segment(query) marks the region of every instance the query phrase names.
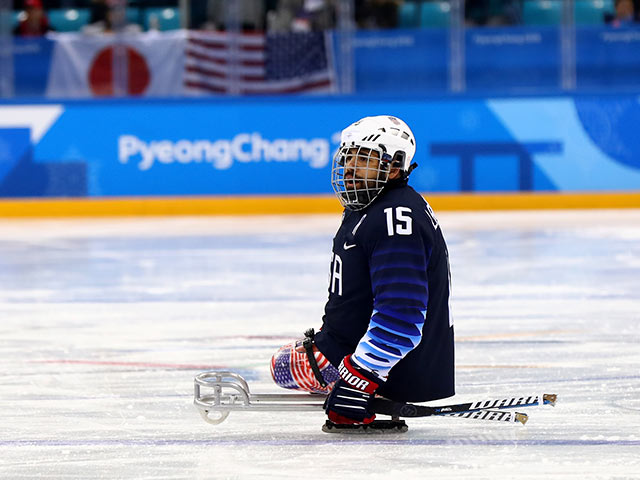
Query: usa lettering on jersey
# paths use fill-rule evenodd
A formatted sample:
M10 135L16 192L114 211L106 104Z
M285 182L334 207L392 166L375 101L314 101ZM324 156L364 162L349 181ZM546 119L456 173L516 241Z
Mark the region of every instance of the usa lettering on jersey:
M332 263L330 283L330 293L336 293L340 296L342 296L342 260L339 255L334 253L332 256Z

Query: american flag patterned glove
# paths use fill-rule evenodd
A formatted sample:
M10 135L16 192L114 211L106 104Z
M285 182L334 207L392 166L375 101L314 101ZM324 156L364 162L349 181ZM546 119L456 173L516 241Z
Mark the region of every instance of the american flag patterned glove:
M325 410L330 421L337 424L369 424L375 419L375 413L371 411L370 406L375 392L382 382L372 373L365 370L354 364L350 354L343 359L338 368L340 378L335 384L325 403Z

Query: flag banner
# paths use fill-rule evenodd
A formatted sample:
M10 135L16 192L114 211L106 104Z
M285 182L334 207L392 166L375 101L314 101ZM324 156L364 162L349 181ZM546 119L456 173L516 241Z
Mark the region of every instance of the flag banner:
M51 37L55 43L47 87L46 96L56 98L79 98L113 96L117 91L118 85L122 86L122 94L140 96L176 96L184 93L182 82L186 31L155 32L115 35L102 35L96 36L79 33L65 33L55 34ZM114 57L121 54L127 62L114 62ZM118 70L118 64L127 66L120 73Z
M282 94L305 93L334 93L336 86L332 57L331 37L329 33L319 32L298 32L271 34L189 31L186 50L185 71L185 86L188 93L195 94Z
M54 46L46 93L49 98L75 98L106 97L122 95L161 97L173 96L331 93L335 91L335 78L332 59L330 35L321 32L276 34L272 35L178 30L169 32L151 32L132 34L91 36L79 33L67 33L53 34ZM124 61L113 61L119 55Z

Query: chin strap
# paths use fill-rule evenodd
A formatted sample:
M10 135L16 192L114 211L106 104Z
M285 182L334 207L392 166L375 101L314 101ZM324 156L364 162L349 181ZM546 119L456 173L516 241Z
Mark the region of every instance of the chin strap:
M305 337L302 343L306 353L312 370L316 379L324 389L327 385L321 373L316 359L313 351L315 332L312 327L304 332Z
M411 174L413 170L418 167L418 164L414 162L414 163L411 164L408 169L404 175L404 178L408 178L410 174Z

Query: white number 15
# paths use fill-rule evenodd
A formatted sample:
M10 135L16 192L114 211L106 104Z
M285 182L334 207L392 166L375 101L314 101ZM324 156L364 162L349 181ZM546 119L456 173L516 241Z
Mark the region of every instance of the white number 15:
M412 235L412 218L406 214L411 213L411 209L407 207L395 207L395 222L394 219L394 208L387 208L383 210L385 212L386 216L388 235L393 236L394 234L403 235Z

